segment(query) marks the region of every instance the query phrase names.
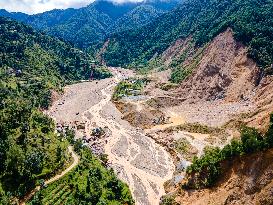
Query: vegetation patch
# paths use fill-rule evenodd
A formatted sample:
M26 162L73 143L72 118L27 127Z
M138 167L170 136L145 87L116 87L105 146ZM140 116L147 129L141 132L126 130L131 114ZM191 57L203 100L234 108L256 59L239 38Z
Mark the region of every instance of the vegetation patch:
M165 91L169 91L170 90L178 87L178 84L172 83L165 83L160 85L160 89L164 90Z
M109 78L113 76L111 72L105 67L99 67L95 69L94 68L93 74L93 78L98 79L102 79Z
M2 204L1 199L6 197L9 198L12 196L21 197L38 183L40 179L48 178L53 175L58 171L63 169L69 161L69 157L67 154L67 150L68 142L61 137L56 136L54 122L37 110L33 109L23 101L19 101L9 104L9 107L3 110L1 114L5 114L5 118L1 117L1 127L9 130L1 130L0 149L0 171L0 187L2 187L2 193L0 193L0 203ZM10 121L5 121L8 119L13 119ZM10 126L15 126L12 130ZM13 111L8 110L12 107Z
M198 150L190 144L187 140L188 139L182 138L174 142L174 147L177 152L183 156L183 158L184 158L189 161L192 161L194 156L198 153Z
M178 68L172 71L170 81L174 83L179 83L186 79L191 73L193 71L186 69L188 68Z
M186 59L190 56L193 50L193 46L191 42L190 44L182 54L182 56L181 54L178 58L172 59L172 61L170 65L171 68L176 68L180 65L184 63Z
M181 59L174 64L172 64L173 69L171 74L170 81L174 83L179 83L186 79L197 67L199 64L203 55L203 52L206 47L205 45L203 48L197 50L197 51L193 57L193 59L191 62L184 66L183 63L187 55L186 54L184 58L182 54L182 59Z
M164 64L161 58L157 57L155 57L151 59L147 62L145 63L133 63L128 66L130 68L136 69L138 73L142 75L146 74L152 70L154 70L163 71L167 69L167 68Z
M231 160L237 157L248 154L254 153L258 151L266 150L273 147L273 114L271 114L270 123L270 127L265 135L260 134L255 128L243 127L241 130L241 141L234 140L229 144L224 147L223 149L217 148L206 149L204 155L200 158L194 157L192 165L187 168L187 182L182 186L187 189L191 188L196 189L208 187L212 187L217 181L222 172L221 164L226 160Z
M189 146L190 148L190 143L185 139L181 138L183 139L180 139L176 141L175 142L175 148L178 152L182 154L186 154L188 151Z
M119 83L115 88L115 90L113 94L112 99L115 101L121 99L122 97L131 96L136 96L141 94L141 91L144 87L149 81L148 79L144 78L142 79L131 79L125 80Z
M175 200L175 196L171 196L168 195L164 196L160 203L160 205L179 205Z

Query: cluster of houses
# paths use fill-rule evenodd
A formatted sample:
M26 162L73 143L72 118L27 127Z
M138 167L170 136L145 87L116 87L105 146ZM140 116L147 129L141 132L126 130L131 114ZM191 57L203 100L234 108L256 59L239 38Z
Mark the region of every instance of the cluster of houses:
M91 130L91 133L86 133L85 128L86 125L85 122L75 121L76 122L62 123L57 123L57 127L56 130L59 136L60 136L61 133L65 133L67 129L68 130L72 130L76 133L76 138L80 138L81 139L84 146L88 146L91 150L94 155L99 156L103 154L104 154L104 146L106 142L107 144L107 139L110 135L110 131L107 127L103 128L99 127L96 127ZM77 133L83 133L83 136L81 136L77 135Z
M93 128L90 134L90 137L85 136L83 139L83 141L91 150L94 155L99 156L103 155L104 153L104 147L107 142L107 138L110 136L110 131L107 127L103 128L99 127Z

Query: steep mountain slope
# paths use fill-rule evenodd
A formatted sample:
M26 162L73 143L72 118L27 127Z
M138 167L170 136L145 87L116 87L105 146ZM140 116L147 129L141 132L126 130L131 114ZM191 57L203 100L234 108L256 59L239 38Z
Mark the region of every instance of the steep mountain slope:
M273 76L267 73L266 77L255 61L248 56L248 48L234 38L234 32L229 28L212 39L213 40L202 47L198 47L194 48L190 38L180 39L176 41L158 57L161 61L161 66L170 70L172 74L166 77L177 84L174 88L170 90L169 95L180 100L172 101L172 104L178 104L182 101L192 102L198 104L205 102L216 102L216 104L222 103L226 104L231 103L237 103L248 106L251 112L245 121L249 125L258 128L265 132L269 122L269 114L273 111L272 94L272 80ZM166 98L160 98L162 104L171 102ZM213 119L217 118L217 113L211 118ZM203 112L207 109L200 108Z
M51 88L58 88L66 81L72 81L82 79L86 79L90 77L91 70L88 56L81 51L72 47L72 46L59 40L37 32L30 27L5 18L0 18L1 22L1 31L0 42L1 46L0 50L1 54L1 60L0 64L3 77L1 80L5 79L11 81L15 78L9 78L9 76L16 75L20 77L20 82L30 82L33 78L33 80ZM41 106L46 107L47 105Z
M49 106L52 100L52 93L58 91L62 91L62 87L65 83L69 83L90 77L91 70L88 55L59 40L37 32L30 27L8 19L0 17L0 108L0 204L10 204L10 200L22 197L37 184L39 180L47 178L66 167L70 162L70 156L67 151L68 141L64 138L57 135L55 131L55 124L52 119L40 112ZM86 170L91 170L87 166Z
M188 77L182 81L179 87L175 92L187 99L192 98L196 100L211 100L224 99L228 102L235 102L246 99L250 99L259 75L259 70L255 62L247 57L247 48L243 45L235 40L233 36L233 32L229 29L228 30L220 34L209 43L202 52L195 67L189 69L185 62L181 66L181 70L185 71L186 69L190 73ZM192 61L189 65L193 65Z
M4 10L0 10L0 16L10 17L24 22L51 35L59 37L75 44L80 47L87 47L94 42L102 40L109 34L119 31L123 31L132 28L137 28L144 25L153 20L165 12L173 8L178 4L179 0L170 0L166 1L156 0L145 1L137 3L130 3L132 2L118 4L105 0L98 0L86 7L78 9L52 10L41 14L31 15L28 16L20 13L10 13Z
M268 68L271 65L273 57L273 50L271 46L273 41L271 33L273 28L272 7L273 3L272 0L266 0L260 1L252 0L242 1L244 0L231 1L209 0L202 1L198 0L190 0L182 4L172 12L163 15L153 22L141 28L135 30L127 31L112 35L106 51L104 54L104 60L110 65L120 65L125 66L133 63L138 64L146 63L157 54L161 54L170 45L179 38L186 38L192 35L193 42L195 46L203 45L208 42L214 37L229 27L233 29L235 38L248 46L248 53L260 66Z
M140 5L135 8L129 12L127 13L116 21L107 29L107 33L111 33L120 32L126 30L138 28L139 26L144 25L166 12L163 10L157 9L152 5Z

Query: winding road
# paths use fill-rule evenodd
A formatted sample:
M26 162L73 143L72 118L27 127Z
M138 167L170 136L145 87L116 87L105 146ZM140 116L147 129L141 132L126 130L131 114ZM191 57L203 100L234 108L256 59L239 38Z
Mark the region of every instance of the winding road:
M45 185L47 185L56 181L63 177L63 176L69 172L78 165L79 161L79 157L77 155L73 150L73 148L74 147L70 146L68 147L68 151L71 155L73 159L73 162L69 167L59 174L53 177L48 180L45 181ZM42 187L38 186L30 192L20 201L20 205L24 205L33 197L36 192L40 190L40 188Z

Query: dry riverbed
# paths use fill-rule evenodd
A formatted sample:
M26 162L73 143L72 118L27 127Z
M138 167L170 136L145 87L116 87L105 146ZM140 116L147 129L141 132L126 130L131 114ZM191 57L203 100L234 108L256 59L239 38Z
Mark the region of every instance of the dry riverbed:
M98 153L104 153L108 155L109 164L113 168L120 178L128 184L136 201L136 204L145 205L154 205L159 204L160 197L165 194L163 183L171 178L175 168L170 155L166 150L152 139L146 136L142 130L132 126L126 121L122 120L122 115L111 101L113 90L119 81L133 75L132 71L121 69L111 69L115 77L99 81L87 82L71 85L66 87L64 96L53 104L48 114L54 118L58 124L74 127L78 125L84 125L77 128L77 138L93 139L91 135L92 129L100 127L107 130L107 136L97 140L97 143L93 140L89 141L87 145L94 151Z

